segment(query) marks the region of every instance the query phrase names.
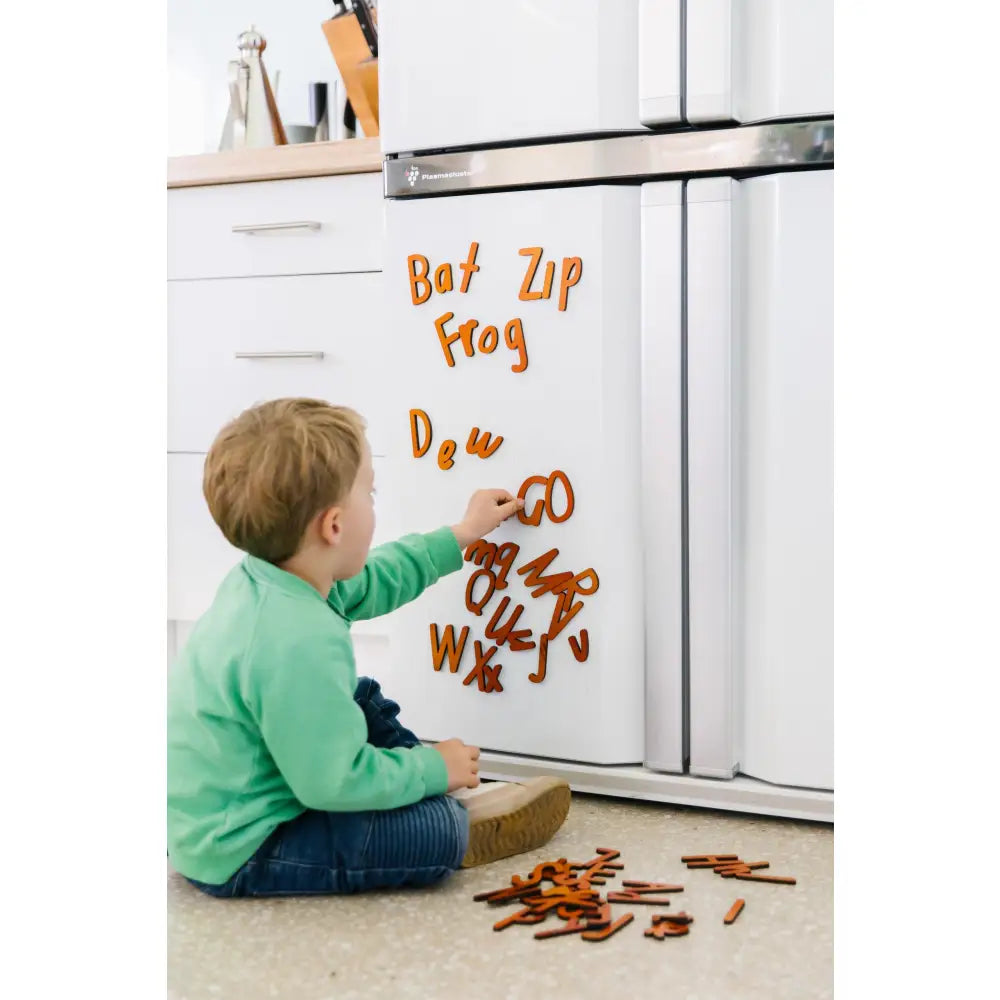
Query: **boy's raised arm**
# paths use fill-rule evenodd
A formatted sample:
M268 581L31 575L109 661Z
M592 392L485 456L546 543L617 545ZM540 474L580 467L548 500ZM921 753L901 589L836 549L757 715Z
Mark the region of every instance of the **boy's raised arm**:
M398 541L380 546L372 550L362 572L353 578L335 583L327 598L329 605L350 621L369 619L390 613L413 599L442 576L457 570L462 566L464 548L497 528L501 523L525 505L505 490L489 489L474 492L461 523L425 534L409 535Z
M369 619L390 613L418 596L441 577L460 568L464 558L452 528L444 527L430 533L408 535L397 541L379 546L372 550L361 572L357 576L335 583L327 598L329 605L350 621Z

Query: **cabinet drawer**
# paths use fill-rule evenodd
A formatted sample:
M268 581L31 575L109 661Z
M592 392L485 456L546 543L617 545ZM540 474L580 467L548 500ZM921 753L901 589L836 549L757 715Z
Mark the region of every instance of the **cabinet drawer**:
M229 544L212 518L202 491L205 454L169 454L168 458L168 620L193 622L208 610L224 577L244 557L244 553ZM375 504L376 525L373 546L397 538L396 515L391 499L393 492L387 462L375 458L374 463L377 489ZM360 623L354 630L370 634L381 634L383 625Z
M223 578L243 557L243 553L229 544L213 520L202 492L204 455L168 455L167 489L168 493L168 620L194 621L208 609Z
M385 404L379 365L384 369L381 273L308 276L173 282L168 285L168 452L206 452L221 427L244 409L262 400L305 395L356 408L369 422L369 438L374 454L385 453L385 436L378 410Z
M168 275L169 279L350 272L378 270L382 267L383 218L382 173L351 175L177 189L168 191Z

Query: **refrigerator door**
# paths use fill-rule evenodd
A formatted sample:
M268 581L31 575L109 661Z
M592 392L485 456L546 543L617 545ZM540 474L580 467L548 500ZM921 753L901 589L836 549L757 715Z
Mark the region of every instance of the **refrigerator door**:
M686 4L686 60L685 85L686 119L691 123L735 120L744 123L833 113L833 0L699 0Z
M742 772L774 783L825 789L833 788L833 171L762 176L741 183L737 255L743 275L742 392L743 507L745 632Z
M379 41L380 133L383 153L407 152L545 137L642 129L637 113L638 7L635 0L536 0L505 3L470 3L466 0L381 0L379 7Z
M681 0L639 0L638 44L639 48L639 116L643 125L655 127L678 123L682 121Z
M763 176L739 182L726 178L690 181L687 187L687 409L690 641L690 773L728 778L738 771L778 784L832 789L832 170Z
M500 487L526 496L524 519L513 518L491 534L476 556L470 549L465 565L390 617L393 659L384 684L406 708L406 723L424 739L460 738L492 750L604 764L641 762L643 755L643 662L642 549L639 490L640 418L639 187L597 186L396 201L387 204L387 260L384 277L397 377L385 387L394 407L395 489L406 500L402 519L410 531L458 523L474 490Z
M646 709L645 766L661 771L683 772L686 750L685 713L686 701L683 635L683 580L682 331L683 184L679 180L644 184L641 196L642 294L642 419L641 426L642 472L641 484L645 606Z
M739 492L739 466L735 435L738 403L734 396L738 344L737 313L739 273L733 266L733 209L739 183L728 177L690 180L686 186L687 217L686 318L689 653L690 770L691 774L722 778L733 778L739 762L740 657L739 518L733 515Z

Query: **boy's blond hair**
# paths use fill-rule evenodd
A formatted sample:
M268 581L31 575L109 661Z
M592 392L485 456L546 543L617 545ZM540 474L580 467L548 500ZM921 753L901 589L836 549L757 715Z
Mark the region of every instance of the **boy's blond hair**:
M307 398L289 398L264 402L245 411L221 430L209 450L204 468L203 491L214 520L232 545L268 562L281 563L296 553L309 522L322 510L343 501L352 488L364 456L365 422L354 410Z

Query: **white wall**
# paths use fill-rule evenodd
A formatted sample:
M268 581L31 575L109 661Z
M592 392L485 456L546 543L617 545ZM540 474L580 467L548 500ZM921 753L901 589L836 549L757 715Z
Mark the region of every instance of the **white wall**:
M314 81L340 82L339 73L320 26L335 10L331 0L168 0L168 155L180 155L217 150L228 106L227 63L238 56L237 37L253 24L268 42L263 61L273 86L276 71L280 70L277 104L284 124L309 122L308 83ZM331 108L331 138L334 132Z

